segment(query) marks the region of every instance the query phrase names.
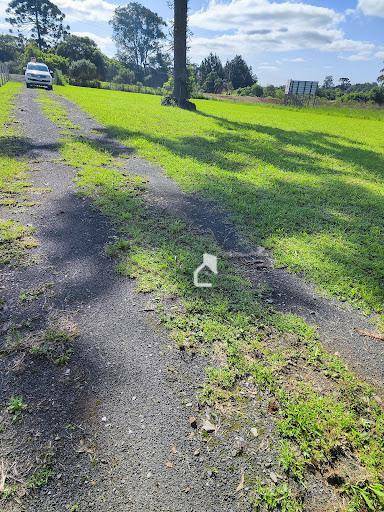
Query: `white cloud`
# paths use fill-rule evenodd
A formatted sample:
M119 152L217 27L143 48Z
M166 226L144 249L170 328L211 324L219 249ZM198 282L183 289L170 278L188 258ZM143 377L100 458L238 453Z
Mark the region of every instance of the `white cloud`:
M379 59L384 60L384 50L382 50L378 51L375 55L375 57Z
M100 36L91 32L73 32L73 35L74 34L81 37L88 37L94 41L99 47L102 51L108 55L110 55L114 54L115 50L114 44L111 37L106 37Z
M105 0L55 0L55 2L58 6L66 15L66 20L70 22L71 20L82 21L96 21L107 22L112 18L113 12L116 7L116 5Z
M279 69L277 66L265 64L266 65L261 65L257 66L257 69L262 70L275 71Z
M207 8L204 8L190 16L190 25L212 30L227 30L236 27L241 28L262 29L274 30L282 27L287 28L291 25L302 29L315 26L319 28L325 25L333 24L342 20L343 16L331 9L295 2L274 3L268 0L232 0L228 3L217 2L216 0L211 0Z
M106 0L53 0L56 5L65 13L67 22L71 23L71 21L86 21L107 22L111 19L116 6L116 5ZM5 18L5 11L8 6L9 0L0 0L0 18Z
M362 54L357 53L359 54L354 54L347 56L339 56L340 59L352 62L367 61L372 60L372 54L370 53L360 53Z
M191 51L193 58L198 59L205 55L208 50L216 52L225 58L238 52L247 56L268 52L282 52L306 49L313 49L330 52L353 52L354 54L373 51L375 47L372 43L346 39L340 25L345 16L332 9L291 1L277 3L271 0L231 0L226 3L211 0L207 7L191 14L189 23L193 27L217 32L210 37L206 36L193 38L191 42Z
M358 3L358 9L360 9L365 15L370 16L384 17L384 0L359 0Z

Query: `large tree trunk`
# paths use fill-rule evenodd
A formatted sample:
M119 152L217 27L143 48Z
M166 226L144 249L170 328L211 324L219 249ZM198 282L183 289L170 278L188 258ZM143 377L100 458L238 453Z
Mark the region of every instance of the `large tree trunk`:
M36 1L35 6L35 25L37 32L37 43L40 50L42 50L42 42L40 26L40 22L38 16L38 6Z
M177 105L183 108L194 109L195 105L188 101L187 80L187 29L188 7L188 0L174 0L174 83L173 98Z
M174 0L174 88L173 95L178 105L181 106L187 101L187 71L186 67L187 63L187 4L188 0Z

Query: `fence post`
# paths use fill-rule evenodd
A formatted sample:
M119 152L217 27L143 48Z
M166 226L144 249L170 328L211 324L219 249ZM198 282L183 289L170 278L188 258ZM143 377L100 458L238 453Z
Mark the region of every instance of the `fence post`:
M5 83L9 81L9 68L7 63L1 63L0 61L0 86L4 85Z

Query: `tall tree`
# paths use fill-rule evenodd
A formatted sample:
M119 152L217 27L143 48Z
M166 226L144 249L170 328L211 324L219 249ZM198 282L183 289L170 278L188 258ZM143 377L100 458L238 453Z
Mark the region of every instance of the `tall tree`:
M24 42L22 38L13 36L9 34L0 34L0 62L5 62L16 61L22 52L24 48Z
M212 73L218 78L224 79L224 69L220 59L216 54L210 53L209 56L202 61L199 71L201 84L207 80L208 76Z
M45 50L55 45L68 33L69 27L63 25L65 14L53 3L49 0L11 0L6 11L8 15L6 21L10 23L12 27L16 28L20 35L29 34L31 39L35 40L40 50Z
M381 83L384 87L384 68L380 71L381 75L377 78L379 79L377 79L379 83Z
M193 110L196 108L194 104L188 101L189 98L188 85L187 52L187 38L188 16L188 0L174 0L174 75L173 98L175 102L179 107Z
M166 37L163 31L163 27L167 25L164 20L156 13L136 2L131 2L125 7L117 7L114 13L111 23L113 30L113 37L116 43L119 55L122 60L138 68L144 68L148 66L151 57L155 56L160 50L160 43Z
M323 85L323 88L328 89L334 88L334 81L333 76L329 75L325 77Z
M345 77L341 77L339 80L340 84L340 89L344 91L348 90L351 86L351 82L349 78Z
M244 60L241 56L237 55L235 58L227 62L225 68L225 75L228 81L231 82L235 90L236 89L246 87L253 85L256 81L252 73L252 68L246 64Z

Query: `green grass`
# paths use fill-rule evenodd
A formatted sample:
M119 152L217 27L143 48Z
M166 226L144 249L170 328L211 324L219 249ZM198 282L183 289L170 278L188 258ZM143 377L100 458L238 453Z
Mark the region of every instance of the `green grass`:
M232 213L238 225L254 242L273 249L277 264L304 274L325 292L362 308L367 312L383 312L384 296L384 190L383 185L384 163L384 133L381 113L363 113L340 109L301 110L282 107L196 100L197 113L162 107L158 97L109 91L66 87L57 89L59 93L76 102L108 128L110 134L136 149L140 155L160 164L185 190L200 192L215 199Z
M19 396L14 396L9 399L8 406L8 411L12 416L12 421L17 421L21 416L24 410L27 409L27 405L24 401L23 397Z
M48 484L49 480L53 477L54 473L52 469L49 467L43 467L35 472L29 479L27 483L27 487L34 490L39 489L43 487Z
M267 486L257 482L252 500L253 510L256 512L303 512L303 505L293 496L288 486L284 483L277 486Z
M16 158L17 153L22 152L23 141L10 124L15 97L20 90L21 84L13 83L8 83L0 89L0 206L17 206L21 201L24 192L29 183L26 178L26 163L21 160ZM25 249L36 247L37 243L30 235L33 231L30 227L26 227L13 220L7 220L0 218L0 266L6 264L18 264L24 260Z
M26 165L15 158L22 142L20 138L13 127L9 125L12 110L16 94L20 91L21 84L15 83L8 83L0 89L0 205L5 204L12 203L13 196L22 192L25 187L29 185L25 179L26 177L25 173Z
M145 203L145 184L142 179L121 171L121 164L94 142L74 134L63 139L61 151L66 162L78 169L77 182L80 193L90 197L98 208L111 219L121 237L107 252L118 258L118 271L136 280L138 290L155 293L160 299L165 298L161 320L181 350L201 351L212 359L199 395L199 405L215 408L218 404L236 406L245 403L247 386L267 394L275 405L272 412L253 395L249 396L250 407L264 408L260 414L273 416L277 441L280 445L279 463L285 475L284 480L274 488L254 478L251 466L246 477L250 482L250 498L254 510L282 510L296 512L304 510L303 497L309 484L308 471L315 472L318 479L337 464L347 463L351 458L356 461L357 471L352 469L343 474L345 485L339 491L355 509L365 498L375 504L384 488L384 414L371 389L349 372L340 359L326 352L317 340L315 330L293 315L281 315L262 308L258 294L245 279L239 276L216 244L207 236L197 235L178 219L156 211ZM192 271L201 261L201 254L206 251L219 255L220 267L219 275L209 293L193 286ZM254 425L253 420L242 415L242 422L249 428Z

